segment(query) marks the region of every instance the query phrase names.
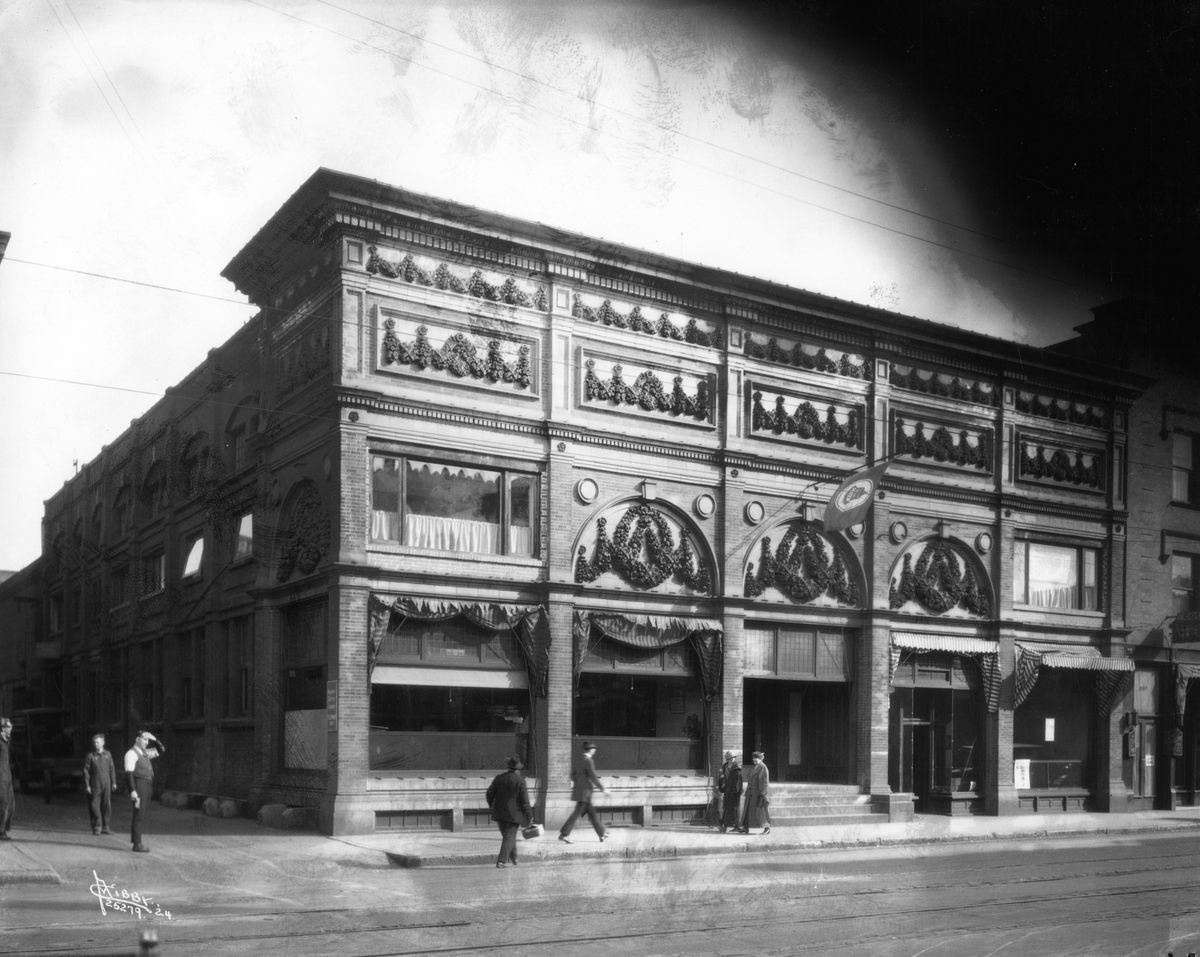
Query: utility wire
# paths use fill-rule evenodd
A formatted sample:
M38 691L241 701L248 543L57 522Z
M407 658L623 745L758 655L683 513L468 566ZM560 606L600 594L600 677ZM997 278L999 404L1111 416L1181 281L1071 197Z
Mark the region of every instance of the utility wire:
M639 150L660 155L671 161L787 199L836 216L954 253L1065 286L1071 285L1066 279L920 235L798 196L792 193L743 178L735 174L678 156L640 141L613 132L595 128L591 123L566 116L518 97L466 79L454 73L441 69L295 15L269 6L259 0L245 0L245 2L317 30L329 33L354 44L474 88L488 94L581 128L591 134L599 133Z
M667 133L756 164L881 206L938 224L1000 242L1011 242L1005 238L940 218L845 187L686 132L675 126L657 122L617 106L568 90L528 73L513 69L466 51L454 48L413 32L325 0L315 0L320 4L425 44L474 61L492 70L505 73L517 79L532 83L585 104L623 117L662 133Z
M69 0L62 0L93 56L108 83L142 143L145 145L145 139L133 115L121 94L119 89L106 69L103 62L95 50L85 29L72 8Z
M129 133L109 98L86 59L51 0L46 0L46 4L50 8L63 31L68 38L77 56L87 72L93 83L125 137L132 143Z
M166 392L138 389L123 386L11 371L0 369L0 376L6 376L69 385L150 396L160 399L167 398ZM335 423L342 421L338 416L277 408L257 408L259 412L269 417L274 415ZM241 402L216 398L213 393L187 394L173 389L169 396L189 401L207 401L218 407L241 408ZM849 472L885 461L898 461L902 464L919 464L919 459L908 462L901 458L902 453L891 452L879 458L854 465ZM1174 471L1175 466L1153 463L1127 458L1126 465L1151 470ZM863 416L864 425L869 422L877 429L888 429L887 417ZM1000 437L1000 446L1010 451L1022 445L1029 445L1028 440L1021 442ZM818 480L810 486L840 482L840 478Z

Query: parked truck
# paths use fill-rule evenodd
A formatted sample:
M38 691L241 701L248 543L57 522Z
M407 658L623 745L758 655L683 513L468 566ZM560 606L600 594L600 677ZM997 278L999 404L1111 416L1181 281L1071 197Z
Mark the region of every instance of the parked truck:
M70 711L58 708L33 708L16 711L12 716L13 730L10 748L13 762L14 782L21 792L29 793L32 788L40 788L49 803L55 789L82 790L82 774L83 756L76 750Z

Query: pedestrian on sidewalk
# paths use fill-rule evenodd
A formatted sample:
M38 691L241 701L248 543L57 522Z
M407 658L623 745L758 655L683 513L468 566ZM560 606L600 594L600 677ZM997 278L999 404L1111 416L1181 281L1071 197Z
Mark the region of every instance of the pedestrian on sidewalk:
M592 805L592 798L594 791L598 790L604 793L605 789L595 771L594 762L595 747L590 741L584 741L579 758L574 767L572 776L573 780L572 799L576 806L560 831L558 839L565 843L573 843L570 839L570 835L581 814L586 814L601 842L606 840L606 832Z
M15 802L12 773L10 746L13 724L8 717L0 716L0 840L11 840L10 831Z
M111 794L117 790L117 780L112 754L105 749L105 734L97 733L92 736L92 749L85 759L83 770L83 778L88 801L89 813L93 834L110 834L111 810Z
M132 851L137 852L148 852L142 841L142 824L151 799L153 776L152 760L158 758L165 748L150 732L142 730L138 733L133 747L126 752L124 760L124 767L130 792L133 810L132 815L131 831ZM158 747L150 747L152 743Z
M764 762L764 754L755 750L752 754L752 766L746 776L745 805L740 833L748 834L751 827L763 827L763 834L770 833L769 798L769 771Z
M492 819L497 822L502 838L501 846L496 865L500 869L508 864L518 866L516 831L520 826L532 824L532 812L526 782L521 772L522 763L516 755L506 759L507 770L497 775L486 792L487 805L492 809Z
M724 801L720 821L720 833L727 833L729 829L738 830L740 799L744 786L741 768L735 752L727 751L724 756L724 762L718 773L717 789Z

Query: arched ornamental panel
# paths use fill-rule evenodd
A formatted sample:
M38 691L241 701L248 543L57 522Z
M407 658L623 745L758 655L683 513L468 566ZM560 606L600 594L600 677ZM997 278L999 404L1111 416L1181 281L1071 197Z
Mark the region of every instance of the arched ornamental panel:
M889 608L894 611L951 618L990 618L995 605L994 596L985 570L968 547L952 539L934 537L918 541L905 550L891 572L889 592Z
M861 607L865 590L858 561L849 548L827 535L814 523L798 519L777 526L761 538L756 549L752 548L749 554L757 556L748 560L744 577L744 596L769 601L790 601L804 605L839 607Z
M667 503L626 500L605 507L581 532L576 544L575 582L606 587L681 594L715 595L717 586L716 564L711 548L690 521Z

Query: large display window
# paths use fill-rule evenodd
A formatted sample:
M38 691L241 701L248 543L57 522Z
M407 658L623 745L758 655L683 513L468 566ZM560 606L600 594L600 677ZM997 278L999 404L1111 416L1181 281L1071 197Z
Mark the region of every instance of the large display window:
M1094 674L1086 671L1067 669L1043 669L1025 701L1014 712L1013 748L1015 761L1028 761L1028 789L1092 788L1091 759L1094 737Z

